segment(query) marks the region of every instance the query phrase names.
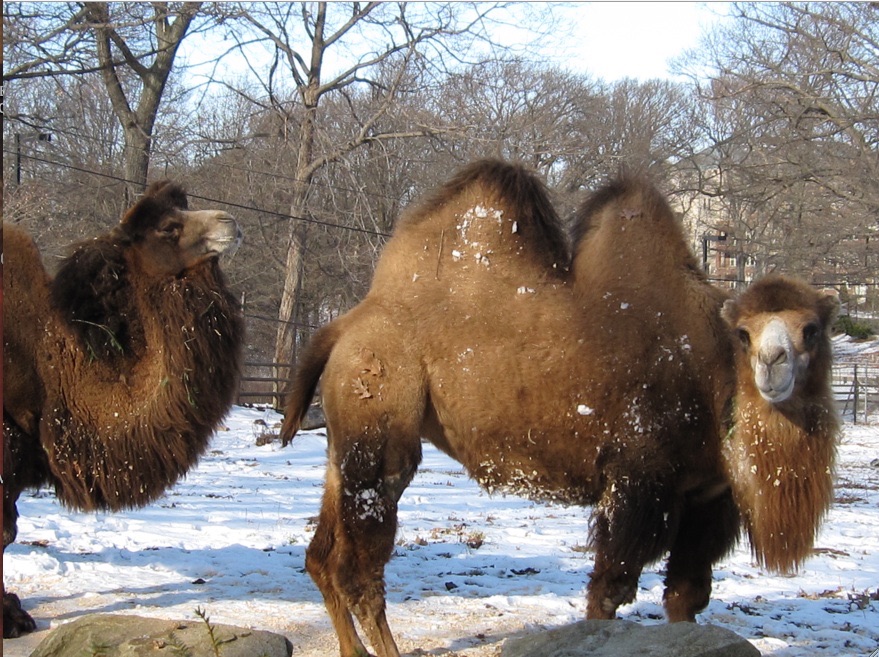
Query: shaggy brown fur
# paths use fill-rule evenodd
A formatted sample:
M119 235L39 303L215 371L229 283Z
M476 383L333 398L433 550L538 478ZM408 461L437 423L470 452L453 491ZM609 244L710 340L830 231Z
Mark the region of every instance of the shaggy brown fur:
M739 299L727 302L722 314L738 337L737 363L738 391L736 400L735 427L725 447L736 500L742 511L754 554L762 565L781 573L794 570L810 555L821 520L832 502L835 449L839 428L830 385L831 351L829 333L839 305L835 297L822 293L801 282L779 277L768 277L752 285ZM779 382L794 383L792 396L771 404L761 393Z
M6 262L4 364L4 443L8 453L4 463L4 548L15 536L15 502L23 489L51 483L63 505L80 510L116 510L148 504L171 486L201 457L215 428L231 406L236 388L243 340L243 318L218 266L218 255L240 239L238 227L228 214L212 211L188 212L185 194L176 184L154 184L109 234L79 244L51 281L30 238L15 226L3 225ZM27 631L33 627L7 618L4 600L5 634Z
M324 596L344 657L368 655L355 629L352 614L357 617L379 657L399 655L385 617L383 570L393 550L398 500L420 464L422 436L462 463L484 488L595 507L592 537L596 562L588 586L587 617L614 618L617 607L634 599L641 568L668 553L665 606L670 621L693 620L710 598L712 565L736 543L740 525L722 453L734 388L732 341L720 313L726 295L708 284L687 247L679 225L662 195L643 180L616 181L586 202L577 218L575 251L570 270L564 263L557 219L540 182L523 168L497 162L476 162L405 217L384 250L369 295L357 307L316 333L295 378L281 435L286 442L296 433L321 375L329 444L326 486L317 529L305 565Z

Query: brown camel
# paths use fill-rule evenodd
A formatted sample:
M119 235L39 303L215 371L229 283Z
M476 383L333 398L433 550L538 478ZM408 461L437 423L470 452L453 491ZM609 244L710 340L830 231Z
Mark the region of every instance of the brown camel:
M760 565L785 573L798 567L810 554L821 521L833 498L833 471L839 426L830 385L831 347L828 330L838 311L838 300L799 281L771 276L754 283L740 298L725 303L722 315L737 336L736 370L738 379L733 433L724 445L735 498L743 515L752 548Z
M734 389L732 340L720 313L726 295L708 284L687 247L679 225L664 198L644 181L622 179L594 195L579 212L573 260L568 257L562 230L541 183L522 167L484 160L466 168L402 220L379 261L370 292L360 305L316 333L296 376L281 435L286 442L296 433L321 375L329 444L326 486L316 534L307 552L306 567L323 594L344 657L368 655L352 623L355 615L379 657L399 655L385 617L384 568L393 550L397 501L420 464L422 436L462 463L483 487L594 507L592 537L596 562L588 586L587 617L613 619L618 606L633 600L642 567L669 552L664 603L670 621L692 620L709 600L712 566L736 543L740 522L723 459L722 442Z
M16 226L4 224L5 278L4 301L4 548L16 538L17 499L23 489L51 484L62 504L77 510L114 510L142 506L157 498L193 466L205 450L212 433L231 406L236 388L243 340L243 317L218 265L218 256L241 240L237 223L223 211L189 211L185 193L178 185L164 182L153 184L110 233L79 244L52 280L46 272L34 242ZM35 630L35 624L13 594L4 595L4 638Z

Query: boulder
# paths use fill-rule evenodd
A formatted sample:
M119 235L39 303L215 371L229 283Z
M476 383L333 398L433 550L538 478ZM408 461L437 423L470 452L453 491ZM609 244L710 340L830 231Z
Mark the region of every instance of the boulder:
M292 657L292 646L285 637L268 632L211 623L207 621L172 621L125 615L96 614L83 617L54 629L38 646L30 657L178 657L182 655L189 657L250 657Z
M760 657L760 652L751 644L731 631L715 626L690 623L678 623L655 625L645 625L623 620L590 620L516 639L510 639L503 645L501 657L631 657L635 655L639 657Z

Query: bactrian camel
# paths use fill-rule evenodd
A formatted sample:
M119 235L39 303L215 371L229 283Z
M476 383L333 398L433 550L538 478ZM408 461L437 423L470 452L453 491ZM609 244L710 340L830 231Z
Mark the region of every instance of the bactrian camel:
M620 179L594 194L578 212L572 258L543 184L524 168L495 161L479 161L466 168L403 217L379 260L370 291L359 306L317 331L298 368L281 435L286 442L295 434L320 379L329 443L325 490L316 533L307 551L306 568L323 594L344 657L368 655L352 621L355 615L379 657L399 655L385 616L384 569L393 549L398 500L419 466L423 437L460 462L484 488L594 507L591 537L596 557L588 588L587 617L613 619L619 605L633 601L642 567L668 553L664 603L669 621L690 621L709 603L712 566L735 545L741 524L727 465L724 458L734 395L734 344L720 311L727 296L707 282L688 248L678 222L663 196L652 185L635 178ZM816 340L824 345L827 317L819 316ZM767 520L745 508L749 523Z
M4 298L4 548L15 540L18 496L25 489L51 484L63 505L75 510L116 510L144 505L157 498L193 466L205 450L212 433L231 406L237 386L243 340L243 317L218 265L218 256L240 242L240 230L231 216L216 210L189 211L186 194L178 185L164 182L153 184L108 234L80 243L51 279L31 238L15 225L4 224L5 281ZM36 627L13 593L4 596L4 637L15 637Z

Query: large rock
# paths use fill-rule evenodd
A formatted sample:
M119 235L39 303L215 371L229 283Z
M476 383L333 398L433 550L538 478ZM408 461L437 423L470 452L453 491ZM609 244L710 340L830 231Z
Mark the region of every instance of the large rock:
M636 655L640 657L760 657L760 652L748 642L731 631L715 626L690 623L677 623L647 626L623 620L598 621L594 620L578 622L568 626L517 639L510 639L503 645L501 657L631 657Z
M197 621L171 621L134 616L97 614L85 616L67 624L60 626L41 642L30 657L178 657L183 654L189 657L257 657L291 657L293 648L285 637L268 632Z

